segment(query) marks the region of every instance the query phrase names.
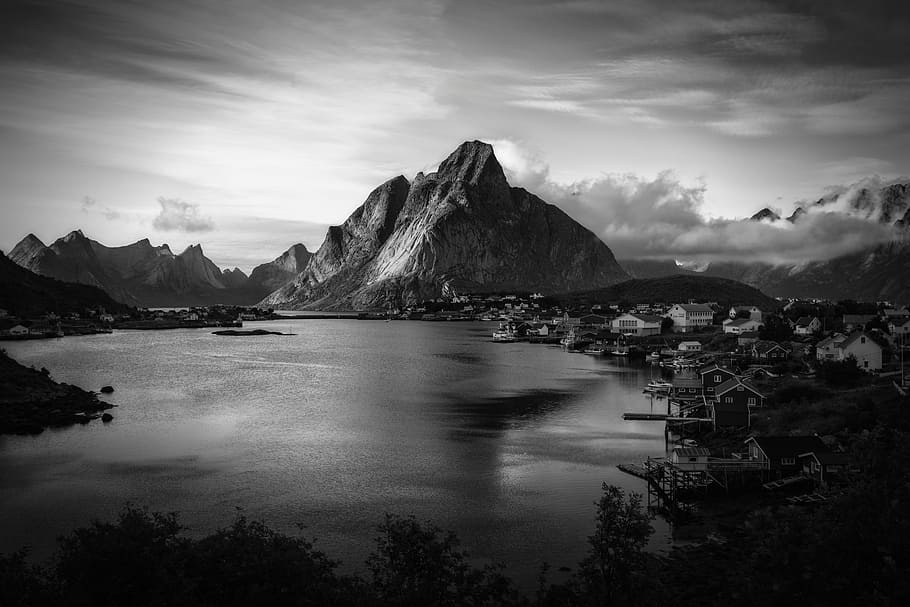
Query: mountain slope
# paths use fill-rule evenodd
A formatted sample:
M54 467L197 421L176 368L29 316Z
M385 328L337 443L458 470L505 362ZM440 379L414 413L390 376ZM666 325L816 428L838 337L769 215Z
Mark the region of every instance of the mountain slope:
M478 141L462 143L432 174L418 174L411 184L401 175L376 188L342 226L330 226L324 242L304 270L293 281L271 294L261 304L279 307L325 309L360 309L385 306L387 301L407 302L465 291L521 289L550 292L608 285L628 277L604 243L553 205L548 204L523 189L510 187L490 145Z
M51 312L58 314L82 313L86 309L104 308L107 312L118 312L128 310L127 306L113 300L107 293L96 287L88 285L64 282L37 274L14 263L4 255L0 254L0 308L7 310L10 314L22 317L35 317Z
M200 245L191 246L176 256L167 245L152 246L147 238L121 247L108 247L88 238L81 231L76 230L46 246L30 233L11 251L10 260L39 274L65 281L92 285L103 289L116 300L130 305L148 307L174 307L220 303L235 304L253 304L270 291L267 287L250 283L246 276L238 270L223 272L205 256Z
M253 269L249 278L250 282L256 285L260 285L270 293L289 282L298 274L304 270L312 255L303 244L297 243L292 246L280 256L270 262L262 264Z
M606 303L624 301L631 303L674 303L690 301L715 301L724 306L741 304L746 305L756 305L766 311L774 310L780 305L777 301L751 286L735 281L721 278L693 275L679 276L628 280L605 288L582 291L556 296L560 301L599 303Z

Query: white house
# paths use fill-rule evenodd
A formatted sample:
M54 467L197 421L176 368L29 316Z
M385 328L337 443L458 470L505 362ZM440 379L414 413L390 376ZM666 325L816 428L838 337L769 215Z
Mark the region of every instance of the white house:
M712 324L714 312L712 308L706 304L674 304L666 315L674 321L673 330L676 332L690 332Z
M871 371L881 369L883 361L883 346L865 331L858 331L847 336L836 334L830 338L821 341L817 346L817 359L822 360L829 360L842 361L852 356L860 368Z
M796 335L811 335L820 331L822 327L820 320L816 317L803 316L797 320L793 328Z
M816 357L819 361L828 360L841 360L840 355L840 346L848 337L840 333L835 333L830 336L818 342L816 346Z
M723 329L725 334L739 334L757 331L762 325L760 321L749 318L738 318L734 319L728 319L723 322Z
M626 313L614 318L611 323L611 329L614 333L618 333L626 335L639 335L644 336L660 334L662 320L660 317L638 314Z
M702 350L702 346L700 342L696 341L683 341L679 343L678 348L677 348L679 352L698 352Z
M760 322L762 321L763 312L755 306L732 306L729 312L729 316L731 320L739 318L741 313L748 314L747 318Z
M710 456L709 449L702 447L675 447L671 455L671 462L679 468L683 470L698 471L704 471L708 469L708 464Z
M9 334L12 336L23 336L29 334L29 329L21 324L17 324L9 329Z
M842 353L842 360L851 356L855 358L859 367L865 370L881 370L883 361L883 347L866 332L861 331L851 334L840 346Z

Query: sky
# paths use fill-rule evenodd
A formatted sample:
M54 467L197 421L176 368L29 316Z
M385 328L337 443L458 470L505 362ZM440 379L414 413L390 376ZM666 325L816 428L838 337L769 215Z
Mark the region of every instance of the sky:
M750 225L740 220L767 206L789 215L796 203L834 192L849 195L861 184L883 185L910 176L910 11L900 2L821 0L593 1L298 1L286 0L4 1L0 7L0 247L6 252L30 231L47 243L75 229L111 247L146 238L176 250L198 242L219 266L249 270L300 241L315 251L329 225L342 223L374 187L395 176L431 170L464 140L491 142L511 181L558 205L604 239L618 256L702 260L729 258L796 262L835 255L891 236L886 229L859 215L822 213L798 229L787 223Z

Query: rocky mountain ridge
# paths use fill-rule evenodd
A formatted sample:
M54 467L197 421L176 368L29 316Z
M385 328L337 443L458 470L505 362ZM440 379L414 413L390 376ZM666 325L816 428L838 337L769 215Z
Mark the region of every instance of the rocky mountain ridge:
M19 265L38 274L65 281L91 285L102 289L116 300L129 305L147 307L170 307L213 304L217 303L251 305L272 290L273 286L253 281L237 268L223 271L206 257L200 245L192 245L176 256L167 245L153 246L147 238L125 246L109 247L87 237L78 229L47 245L32 234L27 235L10 253L9 258ZM262 264L260 274L267 272L267 264Z
M607 246L592 233L558 209L521 188L510 187L490 145L475 140L461 145L430 174L419 173L412 182L399 175L373 190L362 205L341 225L329 227L324 241L302 272L262 301L264 306L313 309L364 309L409 302L456 293L515 289L560 292L607 286L628 278Z

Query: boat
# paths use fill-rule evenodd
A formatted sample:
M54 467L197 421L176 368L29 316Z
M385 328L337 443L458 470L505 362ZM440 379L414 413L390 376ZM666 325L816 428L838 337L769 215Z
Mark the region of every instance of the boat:
M493 332L492 337L494 342L512 342L516 341L516 337L514 333L507 329L498 329Z
M610 352L615 356L627 356L629 355L629 351L628 347L619 347Z
M593 347L589 347L584 349L584 353L588 354L599 355L603 355L605 354L605 350L606 349Z

